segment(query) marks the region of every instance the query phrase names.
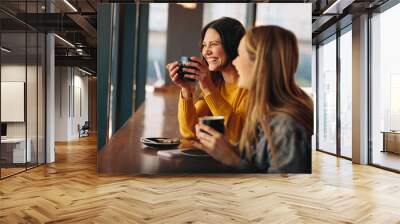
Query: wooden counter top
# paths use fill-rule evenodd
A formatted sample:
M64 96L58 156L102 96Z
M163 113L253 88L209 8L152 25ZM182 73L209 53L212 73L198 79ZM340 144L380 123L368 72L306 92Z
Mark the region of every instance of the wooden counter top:
M140 137L180 137L177 116L177 107L179 90L170 86L165 91L153 93L147 93L145 102L140 108L112 138L109 143L98 152L98 157L97 168L99 173L132 174L175 174L206 173L220 173L233 172L235 171L211 158L197 158L193 157L169 158L160 157L156 154L158 150L143 145L140 141Z

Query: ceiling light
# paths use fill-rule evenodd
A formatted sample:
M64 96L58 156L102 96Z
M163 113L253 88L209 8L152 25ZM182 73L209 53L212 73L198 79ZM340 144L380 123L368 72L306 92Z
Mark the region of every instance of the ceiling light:
M70 42L60 36L56 34L53 35L62 41L66 44L73 48L75 48L75 45L74 45Z
M79 70L84 73L90 76L92 76L92 74L87 71L82 69L78 67L78 71Z
M10 53L12 51L4 47L1 47L1 49L0 47L1 51L3 51L7 53Z
M78 12L78 10L69 2L67 1L69 0L63 0L65 4L67 4L74 12Z
M195 9L197 8L197 4L195 3L176 3L186 9Z

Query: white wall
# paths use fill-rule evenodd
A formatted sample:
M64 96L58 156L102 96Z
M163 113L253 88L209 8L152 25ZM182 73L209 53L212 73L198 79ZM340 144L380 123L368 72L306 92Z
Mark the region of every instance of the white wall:
M74 84L74 107L72 111L73 111L72 127L72 135L74 136L78 136L78 130L77 128L78 124L83 125L85 121L88 121L88 77L86 76L84 77L80 75L83 73L79 73L79 75L76 75L77 70L75 70L74 81L73 86Z
M21 65L16 64L12 65L2 65L1 68L1 81L7 81L5 82L11 81L26 82L25 77L26 73L25 68L26 70L25 65ZM8 123L7 121L7 137L25 137L25 123L23 122L12 122ZM32 67L28 67L28 71L32 69ZM7 110L7 108L1 108L1 110Z
M7 122L7 137L10 138L28 138L31 150L32 160L30 161L36 162L36 158L39 158L40 163L44 163L44 133L45 135L44 127L45 123L44 118L44 84L43 79L44 75L41 66L38 67L30 65L26 66L23 64L13 63L15 64L3 64L1 67L1 82L24 82L26 85L26 104L22 109L24 114L26 111L26 120L22 122ZM12 109L10 108L1 108L2 111ZM38 152L40 156L36 156ZM8 96L2 96L3 98Z
M68 113L68 102L69 98L68 93L69 78L68 73L68 67L56 67L55 70L55 141L66 141L68 138L68 127L67 123L69 114Z
M27 83L25 79L26 77L26 69L25 65L11 64L1 65L1 81L10 82L14 81L23 82ZM28 126L28 138L30 133L29 128L31 127L36 130L36 122L37 117L36 113L31 113L32 111L36 111L37 101L36 96L36 87L34 88L27 88L27 103L30 108L27 114L27 119L29 123ZM25 122L7 122L7 137L25 137ZM29 86L36 86L36 80L33 80L30 75L33 74L36 76L36 67L32 66L28 66L27 71L29 82ZM1 108L1 110L7 110L7 108ZM35 124L31 124L33 121Z
M56 76L55 91L55 141L67 141L79 138L78 137L78 124L83 125L88 119L88 78L81 72L75 68L69 67L56 67L55 72Z

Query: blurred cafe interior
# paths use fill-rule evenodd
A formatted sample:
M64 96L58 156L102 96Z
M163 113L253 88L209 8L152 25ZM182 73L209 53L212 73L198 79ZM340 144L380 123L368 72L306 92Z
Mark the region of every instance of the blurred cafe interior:
M296 82L314 101L314 134L312 138L312 174L281 176L234 176L238 181L250 178L247 190L258 185L276 184L277 192L284 194L291 190L305 196L303 206L314 200L327 206L334 201L342 205L322 211L320 221L352 222L375 221L382 223L394 223L400 221L400 203L392 200L400 197L400 102L397 97L400 93L400 64L396 53L400 51L400 31L397 27L400 20L400 2L396 0L273 0L264 2L236 3L160 3L141 1L135 3L107 0L0 0L0 71L1 91L0 200L0 220L15 221L24 214L17 213L9 217L15 211L5 205L17 197L21 199L32 197L23 189L31 184L34 194L40 196L42 190L36 186L43 186L57 193L48 197L62 202L65 193L60 186L71 186L69 197L76 199L72 191L79 189L89 197L77 200L90 201L89 196L97 197L105 192L118 191L111 186L114 181L120 182L119 189L129 188L137 174L157 175L157 180L140 176L138 193L150 188L154 190L143 195L159 194L186 184L185 177L176 180L178 185L169 184L169 175L191 175L192 180L206 173L232 173L230 169L214 160L197 157L162 158L156 149L144 145L140 138L158 137L180 138L177 111L179 89L171 80L165 65L184 56L200 56L199 45L201 41L200 31L209 22L222 17L232 17L241 22L246 29L262 25L277 25L292 31L298 39L300 54ZM141 222L153 215L134 217L120 213L125 218ZM215 179L227 189L233 183L232 179ZM128 210L134 199L115 204ZM67 215L78 211L65 209L62 217L78 220ZM304 185L304 189L285 188L294 184ZM162 190L153 188L154 181L165 186ZM305 216L311 220L318 215L314 212ZM174 223L178 220L171 216L167 222ZM295 211L303 211L301 206L293 206ZM34 213L25 213L30 217L40 216ZM101 206L103 202L97 201L92 206ZM285 204L276 199L279 208ZM41 206L29 201L29 206ZM312 195L312 191L319 192L320 196ZM47 221L58 221L50 217ZM112 212L105 217L113 217Z

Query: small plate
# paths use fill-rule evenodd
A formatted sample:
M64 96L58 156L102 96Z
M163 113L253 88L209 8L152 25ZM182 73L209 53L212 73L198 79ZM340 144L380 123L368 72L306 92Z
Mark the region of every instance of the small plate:
M140 141L145 145L154 148L170 148L177 147L181 142L179 138L171 138L157 137L153 137L151 138L141 138Z
M195 157L209 157L211 156L202 150L195 148L192 149L186 149L181 151L182 154L186 156Z

